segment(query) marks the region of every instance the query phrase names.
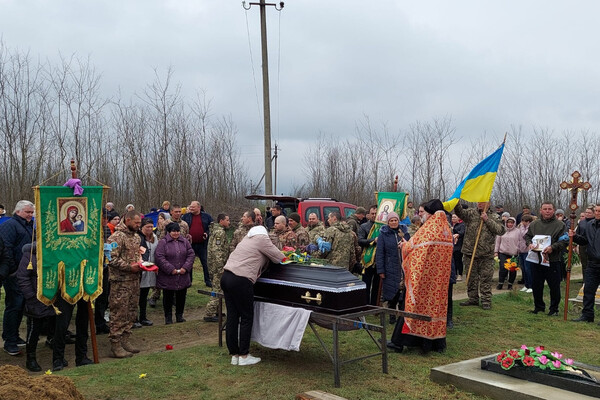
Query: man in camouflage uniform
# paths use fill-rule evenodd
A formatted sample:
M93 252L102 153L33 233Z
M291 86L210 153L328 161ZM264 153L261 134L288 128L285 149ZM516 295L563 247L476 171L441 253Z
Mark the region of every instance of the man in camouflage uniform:
M186 222L181 219L182 215L182 209L180 205L174 204L171 207L171 222L177 222L180 226L180 234L181 236L190 240L189 231L189 226ZM166 232L163 226L163 229L159 231L159 240L165 237Z
M226 230L229 228L230 224L229 216L225 214L218 214L216 223L211 223L210 231L211 235L208 242L208 263L210 270L210 274L212 277L212 291L217 292L221 291L220 283L223 272L223 268L229 256L229 243ZM206 314L203 321L210 322L218 322L218 299L213 296L206 307Z
M139 264L141 260L140 245L141 238L137 233L141 225L141 216L137 211L133 210L127 212L108 240L108 243L115 243L116 247L111 252L111 259L109 263L109 277L111 289L109 297L110 321L109 325L110 331L109 337L111 342L111 349L113 357L118 358L130 357L140 351L129 343L133 322L136 320L140 288L140 269Z
M339 212L331 212L328 217L328 222L330 226L324 231L323 239L331 244L331 250L327 253L325 258L328 260L329 264L345 268L350 270L356 261L355 254L355 240L352 234L352 230L347 223L341 221L341 216Z
M366 210L362 207L358 207L355 212L355 213L348 217L347 222L350 227L355 234L358 234L358 231L360 226L365 218L366 214Z
M494 269L494 253L496 236L503 235L506 231L497 214L493 211L488 209L484 212L487 202L477 203L477 208L464 209L459 201L454 210L455 214L465 222L465 232L462 249L464 266L470 265L480 224L483 220L482 228L473 262L470 278L467 285L468 300L459 304L463 306L478 306L481 295L481 305L484 310L491 310L492 292L492 280Z
M296 244L299 249L304 250L306 246L310 243L309 235L305 228L300 224L300 215L297 213L290 214L288 224L289 226L296 236Z
M281 251L284 247L291 247L296 248L297 243L297 239L296 235L287 224L286 216L280 215L275 218L273 230L270 232L269 236L274 245Z
M233 234L232 240L229 246L230 254L248 233L251 228L255 225L255 221L256 215L252 210L252 212L246 211L242 216L240 224Z
M308 220L307 231L309 236L309 240L311 244L315 244L317 237L322 237L325 231L325 228L322 222L318 218L316 213L310 213Z

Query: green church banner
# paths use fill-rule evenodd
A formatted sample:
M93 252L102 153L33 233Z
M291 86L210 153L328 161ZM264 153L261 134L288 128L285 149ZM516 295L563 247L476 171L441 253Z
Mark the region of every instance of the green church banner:
M407 194L402 192L376 192L377 211L376 218L369 234L368 239L374 239L378 237L380 229L382 226L387 224L387 220L389 212L394 212L398 214L401 221L406 217L406 210ZM373 265L375 261L376 245L370 245L363 250L362 257L362 263L365 268L367 268Z
M36 219L36 240L38 281L37 296L40 301L48 305L52 304L58 295L73 305L81 298L87 301L93 300L102 293L103 235L102 220L103 186L84 187L83 196L74 196L72 188L50 186L34 187L35 193Z

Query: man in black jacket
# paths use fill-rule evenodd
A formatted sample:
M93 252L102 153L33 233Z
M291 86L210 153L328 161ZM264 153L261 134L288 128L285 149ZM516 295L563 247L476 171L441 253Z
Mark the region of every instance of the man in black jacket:
M186 222L189 227L189 233L191 237L190 241L195 254L200 260L203 270L204 282L207 287L212 287L212 280L209 273L207 256L208 252L208 240L210 233L209 231L210 225L213 221L212 217L207 213L203 211L200 202L193 200L188 208L189 212L182 216L182 220Z
M584 285L583 308L581 316L573 321L578 322L594 322L594 305L596 292L600 284L600 205L594 206L594 219L585 223L585 229L579 230L576 235L571 228L569 234L578 245L586 245L588 258Z
M2 337L4 341L4 350L10 355L16 356L20 354L19 346L24 347L26 343L19 336L19 327L22 321L24 300L15 275L13 275L17 269L22 257L22 249L24 245L32 242L33 234L33 226L34 204L26 200L21 200L17 204L12 218L0 225L0 240L2 240L8 254L8 270L4 276L4 272L0 272L6 294L5 299L5 308L3 320L3 328Z

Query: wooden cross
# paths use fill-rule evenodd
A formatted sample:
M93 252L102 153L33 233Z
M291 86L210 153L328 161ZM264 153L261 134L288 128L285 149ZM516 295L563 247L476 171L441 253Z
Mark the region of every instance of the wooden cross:
M580 180L581 175L577 170L571 175L573 179L571 183L564 181L560 184L560 188L564 190L571 190L571 199L569 207L571 211L570 217L571 225L571 229L575 228L576 211L578 207L577 200L579 190L583 190L587 191L591 188L591 184L588 182L584 182ZM567 320L568 303L570 283L570 276L572 263L573 239L571 236L569 240L568 259L565 295L564 320Z
M573 220L572 223L574 226L574 220L576 217L575 211L578 207L577 202L578 191L583 190L587 191L591 188L591 184L588 182L583 182L579 179L581 175L577 170L571 175L573 179L571 183L564 181L560 184L560 188L564 190L571 190L571 200L569 208L570 208L571 212L570 218Z

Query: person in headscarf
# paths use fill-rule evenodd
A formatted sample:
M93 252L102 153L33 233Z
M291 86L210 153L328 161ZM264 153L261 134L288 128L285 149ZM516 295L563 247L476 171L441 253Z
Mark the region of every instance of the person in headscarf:
M406 226L399 224L399 217L397 213L393 212L389 212L387 219L387 224L381 227L377 242L375 255L377 272L382 282L382 290L383 300L388 302L388 308L395 309L404 293L404 288L401 258L400 254L402 243L408 241L410 237ZM390 323L395 323L395 315L390 316Z

